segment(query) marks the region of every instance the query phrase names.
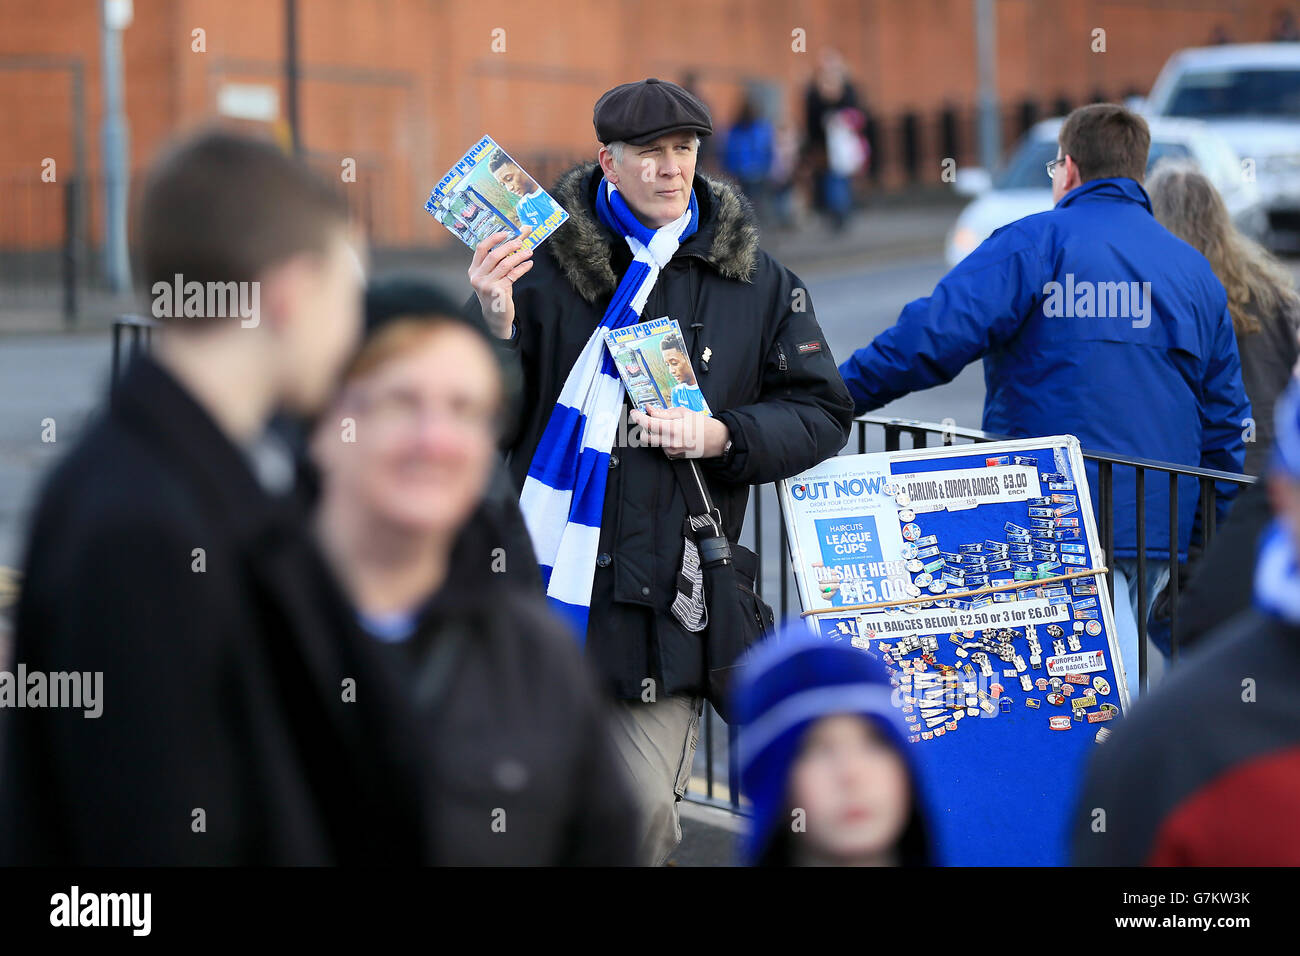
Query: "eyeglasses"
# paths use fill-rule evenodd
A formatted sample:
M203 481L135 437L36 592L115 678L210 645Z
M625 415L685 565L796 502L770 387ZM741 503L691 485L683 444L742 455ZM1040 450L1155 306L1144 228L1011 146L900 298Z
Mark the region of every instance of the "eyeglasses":
M1056 168L1065 161L1066 157L1058 157L1046 163L1046 168L1049 179L1054 179L1054 173Z
M419 428L425 417L445 418L452 427L464 434L494 434L500 424L496 409L461 399L441 402L436 405L428 405L418 396L404 390L386 392L354 394L351 403L369 417L380 428L406 432Z

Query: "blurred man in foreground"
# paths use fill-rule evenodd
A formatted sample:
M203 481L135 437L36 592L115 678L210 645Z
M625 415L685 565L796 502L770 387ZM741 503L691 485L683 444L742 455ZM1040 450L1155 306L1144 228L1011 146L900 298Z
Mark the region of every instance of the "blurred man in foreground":
M16 623L15 661L28 675L76 672L103 678L99 716L68 708L5 709L0 790L0 858L6 863L79 865L400 863L421 859L416 767L402 755L416 721L351 623L349 610L291 505L294 470L287 450L266 440L265 426L277 409L307 415L325 401L359 331L362 275L342 200L271 144L214 131L181 143L154 166L139 212L137 257L164 329L156 357L137 358L114 393L112 404L49 477L34 514Z

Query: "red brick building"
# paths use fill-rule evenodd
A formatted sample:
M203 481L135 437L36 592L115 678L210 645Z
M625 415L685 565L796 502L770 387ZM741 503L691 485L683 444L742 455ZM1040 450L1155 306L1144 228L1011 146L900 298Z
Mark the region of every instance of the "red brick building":
M757 83L796 117L819 49L831 44L844 55L880 129L880 182L888 188L905 177L895 133L899 117L914 116L915 152L937 158L936 116L946 107L969 129L976 96L974 0L508 0L480 3L444 0L298 0L300 138L314 165L338 175L346 159L356 160L356 183L342 183L380 246L416 246L449 240L421 208L431 186L467 145L488 131L547 180L563 161L595 153L590 107L600 92L619 82L652 74L679 81L692 72L721 129L728 123L747 84ZM62 184L77 174L86 185L89 241L100 235L100 36L97 3L90 0L0 0L0 116L0 249L58 246L64 226ZM1206 42L1217 28L1239 41L1264 39L1283 0L996 0L997 78L1008 140L1018 131L1027 101L1043 116L1058 106L1146 90L1169 53ZM134 0L133 21L124 33L124 71L132 169L141 170L170 135L216 116L222 107L264 117L245 121L267 126L285 138L285 4L279 0ZM57 162L58 183L41 182L42 160ZM960 137L960 158L974 159L973 137ZM1105 31L1105 52L1093 52L1098 29Z

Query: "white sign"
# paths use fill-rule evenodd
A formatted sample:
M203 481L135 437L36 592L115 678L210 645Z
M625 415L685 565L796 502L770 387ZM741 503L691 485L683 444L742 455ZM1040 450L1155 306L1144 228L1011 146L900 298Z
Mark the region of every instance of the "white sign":
M859 634L865 637L888 638L957 631L1023 627L1028 624L1045 624L1068 620L1070 612L1069 606L1064 604L1051 604L1047 598L991 604L977 610L959 611L948 608L931 607L912 614L895 610L886 613L872 612L860 614L858 626Z
M901 486L910 498L912 510L918 514L935 512L967 510L985 504L1020 501L1041 496L1037 469L1027 466L1012 465L895 475L893 480Z
M133 20L133 0L104 0L104 6L105 24L109 30L122 30L127 28Z
M274 87L263 84L226 83L220 88L217 98L217 110L221 115L240 119L263 122L273 122L279 118L279 93Z
M1063 676L1069 674L1082 674L1106 670L1105 658L1102 649L1081 653L1064 655L1059 657L1047 657L1046 664L1048 673L1053 676Z

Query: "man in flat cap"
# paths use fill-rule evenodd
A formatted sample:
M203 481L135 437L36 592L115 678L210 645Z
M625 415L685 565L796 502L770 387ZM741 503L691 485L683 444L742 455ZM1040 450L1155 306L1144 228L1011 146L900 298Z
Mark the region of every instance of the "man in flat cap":
M619 745L642 809L641 859L662 865L681 838L677 804L689 781L707 678L704 654L707 625L679 607L687 505L670 458L696 458L731 542L740 536L750 486L789 477L839 452L849 433L853 407L800 280L762 250L753 211L737 187L695 172L700 138L713 132L709 111L699 99L675 84L653 78L612 88L596 102L597 163L584 163L563 174L551 192L571 216L534 254L499 233L478 246L469 270L476 306L519 363L524 398L516 429L504 441L553 608L568 620L614 698ZM604 330L667 316L676 320L710 414L686 408L624 413L625 392L605 354ZM620 428L620 413L636 424Z

